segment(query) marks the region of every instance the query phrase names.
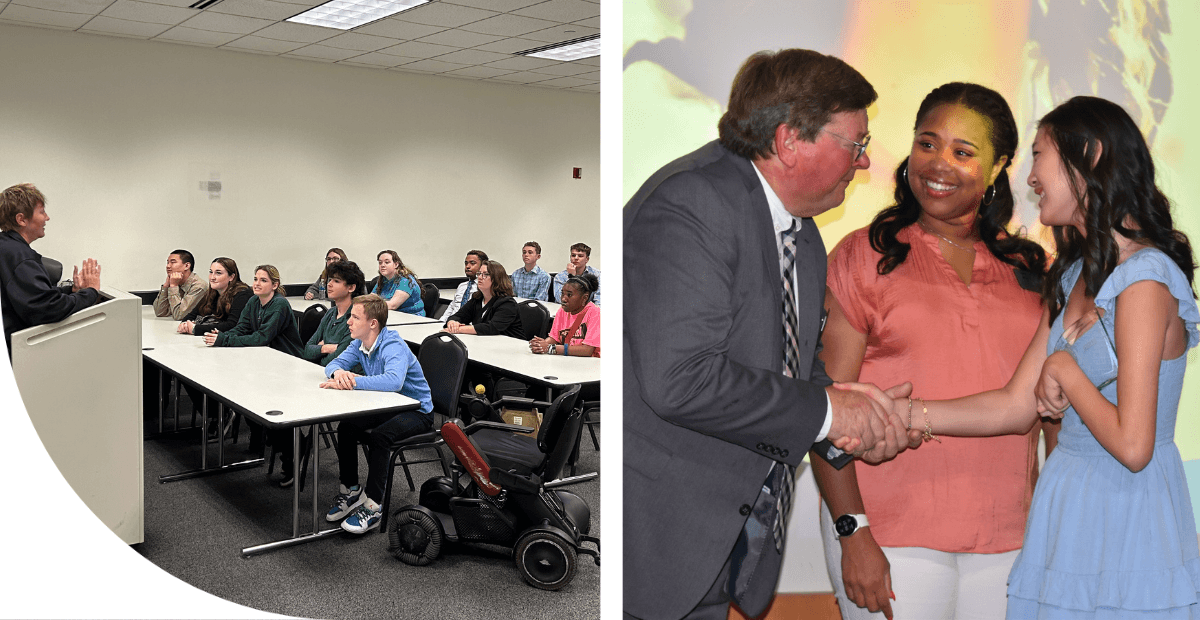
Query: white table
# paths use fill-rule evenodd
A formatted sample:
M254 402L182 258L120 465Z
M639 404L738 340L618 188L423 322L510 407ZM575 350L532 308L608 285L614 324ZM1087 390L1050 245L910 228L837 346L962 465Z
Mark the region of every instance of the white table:
M418 401L394 392L324 390L318 387L325 378L320 366L267 347L206 347L200 337L179 335L177 340L162 336L161 341L171 344L143 350L143 356L167 372L204 392L203 411L206 420L209 396L219 401L218 416L220 421L224 406L229 406L271 429L292 428L294 450L293 477L299 480L301 427L308 426L314 434L317 424L374 413L409 411L419 407ZM299 534L299 483L293 486L293 532L291 538L242 549L245 556L287 546L304 543L342 531L340 527L320 531L318 499L319 449L315 433L312 449L313 484L312 533ZM201 470L170 477L174 480L232 469L233 465L220 464L217 468L207 468L207 435L202 433L204 444ZM161 335L162 327L157 319L143 319L143 331ZM223 459L219 440L219 460Z
M388 318L386 322L387 326L393 326L415 324L435 323L439 325L444 324L440 319L432 318L422 315L417 315L399 311L389 310L388 314Z
M329 299L321 300L317 299L307 300L302 297L286 297L285 298L295 312L303 313L306 309L315 304L323 305L327 309L332 308L332 301L328 300Z
M561 388L574 384L599 383L601 378L601 358L558 356L532 353L526 341L499 335L485 336L461 334L455 334L467 348L469 361L488 367L505 375L550 388ZM409 343L419 344L428 336L441 331L443 325L439 322L395 326L391 328Z

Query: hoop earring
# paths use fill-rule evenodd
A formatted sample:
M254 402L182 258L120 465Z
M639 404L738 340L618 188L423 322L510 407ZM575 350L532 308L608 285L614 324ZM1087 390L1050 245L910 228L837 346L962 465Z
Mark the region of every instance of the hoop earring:
M909 184L907 172L908 167L907 162L902 172L902 177L905 184L907 185Z
M984 198L981 204L986 206L991 204L995 197L995 186L990 184L985 192Z

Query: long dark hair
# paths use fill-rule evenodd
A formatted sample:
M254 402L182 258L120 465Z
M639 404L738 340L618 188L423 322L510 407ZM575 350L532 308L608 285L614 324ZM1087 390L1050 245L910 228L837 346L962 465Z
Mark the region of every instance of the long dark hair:
M230 313L233 297L244 290L249 290L249 286L240 280L240 275L237 264L233 259L226 257L217 257L211 262L220 264L232 278L229 284L223 293L210 288L199 306L198 315L211 315L224 318Z
M1087 234L1081 234L1075 226L1052 226L1058 254L1048 273L1042 294L1053 321L1065 306L1067 293L1062 286L1062 274L1074 261L1082 259L1082 276L1087 296L1094 297L1118 263L1119 251L1114 232L1135 242L1158 248L1174 261L1192 284L1196 266L1188 237L1174 228L1169 201L1156 185L1154 164L1144 137L1128 113L1120 106L1104 99L1087 96L1077 96L1060 105L1041 119L1038 126L1044 129L1057 148L1065 174L1077 201Z
M975 224L981 238L990 252L1000 260L1039 279L1045 271L1046 252L1039 244L1008 232L1007 227L1013 215L1014 199L1007 170L1013 159L1018 142L1017 127L1010 108L1002 96L994 90L972 83L952 82L936 88L925 97L918 110L914 131L935 107L946 104L959 104L984 116L990 127L990 138L997 161L1005 155L1007 159L993 186L994 194L990 202L981 202ZM895 204L878 213L870 225L868 233L871 247L882 255L876 267L879 275L886 275L905 261L911 245L897 240L897 232L918 221L922 209L905 178L909 159L905 158L895 172Z

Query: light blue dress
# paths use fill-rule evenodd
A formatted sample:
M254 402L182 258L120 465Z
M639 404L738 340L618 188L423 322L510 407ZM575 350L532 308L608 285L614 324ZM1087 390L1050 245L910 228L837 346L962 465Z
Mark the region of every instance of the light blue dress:
M1155 446L1151 461L1141 472L1133 473L1102 448L1072 407L1065 412L1057 446L1048 459L1034 491L1023 547L1009 575L1007 618L1023 620L1044 619L1199 618L1200 563L1196 527L1180 454L1174 442L1174 430L1188 353L1160 365ZM1179 316L1185 321L1188 349L1198 344L1200 315L1185 275L1165 254L1156 249L1143 249L1118 265L1097 294L1096 305L1105 310L1104 318L1081 336L1073 346L1081 368L1097 386L1115 375L1116 360L1112 342L1117 296L1134 281L1152 280L1164 283L1179 303ZM1050 328L1049 352L1065 347L1061 313ZM1077 262L1064 273L1063 286L1069 292L1081 273L1082 265ZM1116 403L1117 385L1114 381L1100 390L1109 401ZM1194 415L1195 403L1187 404L1186 414Z

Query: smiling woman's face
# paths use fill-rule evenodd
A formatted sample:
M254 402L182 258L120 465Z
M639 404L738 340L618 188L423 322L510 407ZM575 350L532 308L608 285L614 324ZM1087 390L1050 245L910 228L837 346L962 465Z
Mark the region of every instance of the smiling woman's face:
M990 135L990 122L986 117L960 104L942 104L929 111L917 127L909 159L907 178L910 188L920 204L923 213L938 220L953 222L974 216L988 187L993 184L1008 159L1003 157L996 161Z

